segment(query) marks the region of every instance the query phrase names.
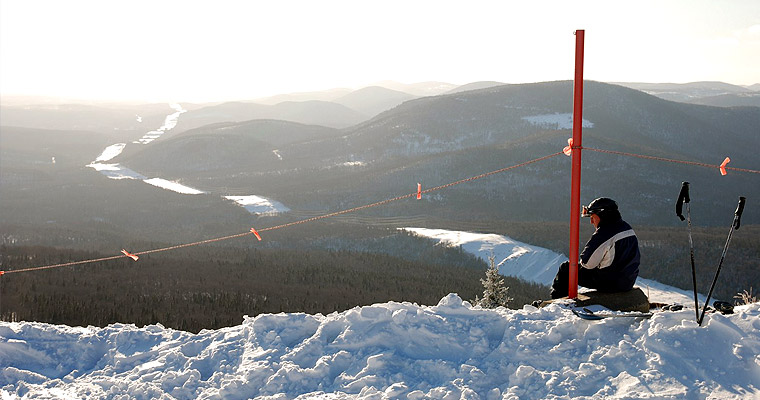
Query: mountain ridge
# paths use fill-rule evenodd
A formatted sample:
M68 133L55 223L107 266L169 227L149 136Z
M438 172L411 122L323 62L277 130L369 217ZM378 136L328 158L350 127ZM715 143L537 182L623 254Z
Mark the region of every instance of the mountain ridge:
M399 179L411 173L410 180L445 180L442 172L448 170L477 174L497 167L496 161L503 163L525 161L527 154L542 155L561 150L571 132L559 126L536 125L534 117L554 119L571 113L572 84L568 80L536 84L507 85L467 92L410 100L369 120L345 129L342 133L303 142L292 142L277 149L283 160L277 165L291 172L235 181L235 185L245 184L279 192L277 181L302 182L301 188L322 193L334 183L343 182L332 188L338 197L343 193L371 193L380 188L391 190L399 184ZM726 155L745 162L755 159L750 149L758 147L754 127L760 126L760 117L750 110L693 105L668 101L625 87L594 82L587 82L584 117L594 126L584 130L584 145L656 156L719 164ZM689 171L676 165L657 165L654 161L626 159L606 164L618 156L596 154L587 158L587 181L598 191L608 191L623 199L631 188L641 191L658 190L657 201L668 201L667 183L675 187L692 175L696 186L712 181L712 173ZM537 170L539 174L520 184L540 191L540 198L550 195L546 187L530 183L530 179L563 188L566 182L552 176L551 167L562 162L555 160ZM748 180L739 174L732 173L716 182L724 190ZM634 187L625 189L604 177L610 174L625 177ZM245 164L257 171L272 170L269 160ZM635 213L644 218L653 205L637 204ZM483 165L478 167L467 161L467 154L475 155ZM164 159L165 164L182 155L169 152ZM356 166L336 170L329 167L354 162ZM721 202L719 195L711 195L711 204ZM219 170L218 178L223 179L225 172Z

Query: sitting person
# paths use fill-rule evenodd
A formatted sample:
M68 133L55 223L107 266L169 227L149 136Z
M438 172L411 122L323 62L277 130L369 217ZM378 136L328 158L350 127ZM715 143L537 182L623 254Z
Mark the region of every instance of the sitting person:
M578 272L578 285L593 289L603 292L622 292L631 290L638 276L640 260L640 255L637 238L631 226L622 219L615 201L608 198L597 198L588 205L583 207L583 217L590 217L590 222L597 228L588 241L580 256ZM552 300L568 296L569 278L569 261L561 265L552 285L551 292Z

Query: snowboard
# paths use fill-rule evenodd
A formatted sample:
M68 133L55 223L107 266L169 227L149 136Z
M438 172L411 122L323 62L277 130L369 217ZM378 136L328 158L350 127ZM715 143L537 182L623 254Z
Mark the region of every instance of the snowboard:
M609 318L650 318L653 314L650 312L625 312L615 311L599 305L590 305L588 306L582 306L572 307L571 310L575 315L583 319L590 320L599 320Z

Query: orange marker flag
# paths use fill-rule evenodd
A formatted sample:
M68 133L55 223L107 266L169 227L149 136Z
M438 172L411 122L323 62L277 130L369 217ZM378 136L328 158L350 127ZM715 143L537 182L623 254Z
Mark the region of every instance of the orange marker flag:
M726 157L725 159L720 166L720 171L723 176L727 175L726 166L730 161L731 161L729 157Z
M129 253L129 252L124 249L122 249L121 252L122 253L126 256L131 258L135 261L138 261L139 257L137 255Z
M263 240L262 239L258 232L253 228L252 229L251 227L250 232L254 234L259 241Z
M568 138L568 146L564 147L563 149L563 153L568 156L572 156L572 152L573 138Z
M421 198L421 183L418 183L417 188L417 197L416 197L419 201Z

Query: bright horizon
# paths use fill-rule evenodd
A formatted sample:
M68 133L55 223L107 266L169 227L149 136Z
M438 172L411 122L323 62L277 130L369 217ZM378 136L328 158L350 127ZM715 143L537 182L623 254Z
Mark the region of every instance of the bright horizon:
M120 3L96 1L0 0L0 94L104 100L200 102L251 99L279 94L341 88L360 88L383 80L410 83L436 81L457 84L485 81L519 83L573 79L575 30L586 30L584 79L608 82L684 83L698 81L720 81L742 86L760 82L760 2L752 0L721 2L701 0L647 1L625 4L595 0L581 3L551 0L531 2L495 1L462 2L446 1L306 1L250 2L225 0L212 3L177 1L152 2L141 0Z

